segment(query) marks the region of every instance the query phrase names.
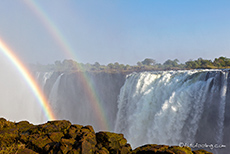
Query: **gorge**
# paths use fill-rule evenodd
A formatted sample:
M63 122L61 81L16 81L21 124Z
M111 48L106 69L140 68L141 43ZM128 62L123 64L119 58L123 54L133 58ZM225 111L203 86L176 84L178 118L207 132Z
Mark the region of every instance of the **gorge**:
M127 75L122 73L88 72L83 73L77 72L36 72L35 75L45 94L49 100L51 107L58 119L64 119L83 125L92 125L96 131L102 130L125 134L124 135L133 148L145 144L166 144L171 145L188 144L196 144L219 145L219 149L218 147L212 149L203 147L200 148L220 154L229 151L230 141L230 137L228 133L230 130L230 115L228 111L230 110L230 81L229 70L189 70L167 71L159 71L132 73ZM44 118L39 110L37 106L34 112L28 114L32 116L31 122L44 122ZM106 125L104 127L99 121L104 117ZM102 117L98 117L98 112L101 112ZM24 93L26 98L28 94ZM7 114L4 115L7 119Z

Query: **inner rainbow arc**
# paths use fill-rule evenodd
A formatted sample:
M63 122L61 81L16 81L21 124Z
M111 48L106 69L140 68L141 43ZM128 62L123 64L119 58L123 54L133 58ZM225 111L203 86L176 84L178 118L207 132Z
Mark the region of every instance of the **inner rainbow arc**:
M77 59L77 57L74 53L74 51L71 47L71 46L57 27L48 16L45 12L39 5L36 1L32 0L24 0L24 2L32 11L38 18L53 38L62 49L65 54L73 58L73 59ZM98 117L99 122L103 129L107 130L111 130L109 123L105 115L105 113L102 105L97 95L96 94L95 88L93 86L90 79L81 66L82 65L77 65L78 68L80 73L79 74L85 87L84 87L88 93L87 95L88 95L91 101L91 104L94 108L96 113L97 119Z
M46 116L47 120L54 120L56 119L54 114L51 109L49 105L49 103L42 91L41 89L34 78L29 72L26 67L17 57L14 53L2 39L0 37L0 49L9 60L10 60L20 73L22 75L26 82L32 90L34 94L38 100L38 101L43 109L43 110L45 114L45 118Z

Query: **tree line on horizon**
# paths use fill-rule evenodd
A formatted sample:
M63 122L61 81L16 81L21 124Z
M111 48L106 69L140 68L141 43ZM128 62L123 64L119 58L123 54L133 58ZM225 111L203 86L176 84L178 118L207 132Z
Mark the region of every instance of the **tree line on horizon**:
M216 58L213 60L214 61L205 59L199 58L196 60L191 60L187 61L184 63L179 63L179 59L169 60L171 59L166 60L163 64L159 63L157 63L155 59L149 58L144 59L143 61L137 62L137 65L130 66L130 65L119 64L118 62L112 63L107 64L109 65L100 65L99 61L92 64L86 63L88 64L79 63L73 60L69 59L70 60L57 61L53 64L44 65L40 64L30 64L30 68L33 70L38 71L54 71L67 72L82 71L103 72L112 72L110 73L121 72L126 73L133 72L150 71L171 70L179 70L200 69L223 69L230 68L230 58L224 57L218 57L220 58Z

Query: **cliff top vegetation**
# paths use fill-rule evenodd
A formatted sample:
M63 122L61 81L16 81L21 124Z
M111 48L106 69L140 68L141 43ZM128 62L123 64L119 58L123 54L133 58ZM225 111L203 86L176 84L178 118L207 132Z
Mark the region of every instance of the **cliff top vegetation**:
M30 64L30 68L35 71L39 71L41 72L46 71L67 72L89 71L90 72L99 72L118 73L116 72L125 73L136 72L149 71L153 71L174 70L179 70L200 69L225 69L230 68L230 58L224 57L218 57L220 58L216 58L213 60L214 61L205 59L199 58L196 60L191 60L187 61L184 63L179 63L178 59L171 60L169 59L162 64L161 63L157 63L155 59L149 58L144 59L143 61L137 62L137 64L132 66L128 65L120 64L118 62L112 63L107 64L109 65L100 65L99 61L92 64L86 63L88 64L79 63L73 60L69 60L57 61L53 64L41 65L43 64Z

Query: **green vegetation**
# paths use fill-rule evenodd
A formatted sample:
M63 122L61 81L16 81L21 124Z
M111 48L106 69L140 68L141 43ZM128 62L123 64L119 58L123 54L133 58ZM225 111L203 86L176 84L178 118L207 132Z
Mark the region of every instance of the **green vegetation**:
M162 64L156 62L156 60L149 58L147 58L140 62L137 62L137 65L132 66L128 65L120 64L118 62L114 63L110 63L107 65L100 65L97 61L93 64L86 63L88 64L79 63L73 60L55 61L55 63L53 64L44 65L40 64L30 64L31 69L37 71L49 71L70 72L84 71L97 72L105 72L114 73L118 72L125 73L135 72L148 71L171 70L178 70L199 69L223 69L230 68L230 58L222 57L218 57L220 58L215 58L214 61L210 60L199 58L196 60L190 60L184 63L179 63L179 59L171 60L169 59Z

